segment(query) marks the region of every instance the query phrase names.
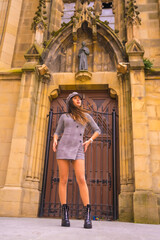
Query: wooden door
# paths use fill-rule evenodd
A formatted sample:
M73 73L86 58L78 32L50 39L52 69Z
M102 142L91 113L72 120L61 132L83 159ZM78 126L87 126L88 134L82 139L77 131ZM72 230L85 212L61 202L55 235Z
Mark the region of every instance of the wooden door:
M83 107L91 111L91 115L99 126L102 132L100 136L90 145L85 155L86 177L88 188L89 188L90 200L92 207L92 214L93 220L97 218L111 220L113 219L113 198L117 197L119 190L119 165L118 142L118 103L116 99L112 99L107 91L92 92L84 90L82 94L79 90L83 97ZM49 155L47 179L43 207L43 216L56 217L60 217L60 204L58 192L59 173L55 156L52 149L52 141L54 132L61 114L67 111L65 102L66 98L70 92L63 92L57 99L52 102L51 107L53 109L52 132ZM70 210L70 217L80 219L82 216L83 205L81 200L79 191L72 165L70 163L69 181L68 179L67 194L68 198L67 200ZM113 109L115 109L117 118L116 140L117 144L116 152L117 152L116 156L117 168L116 172L117 176L117 187L118 185L116 196L114 196L113 189L113 168L112 145L113 140L112 137L112 115ZM84 141L90 138L93 133L91 127L89 126L85 129Z

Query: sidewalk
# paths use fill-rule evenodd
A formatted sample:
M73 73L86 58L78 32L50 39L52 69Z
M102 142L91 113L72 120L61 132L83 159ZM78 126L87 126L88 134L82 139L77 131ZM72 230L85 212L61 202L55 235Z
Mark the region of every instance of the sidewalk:
M60 219L35 218L0 218L0 239L3 240L160 240L160 225L143 224L139 224L120 222L115 221L111 222L107 221L92 221L93 227L92 229L83 229L83 220L71 220L71 227L68 228L60 226Z

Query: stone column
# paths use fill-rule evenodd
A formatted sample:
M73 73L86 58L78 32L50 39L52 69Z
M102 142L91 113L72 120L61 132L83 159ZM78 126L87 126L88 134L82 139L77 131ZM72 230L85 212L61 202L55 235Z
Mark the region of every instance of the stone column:
M75 72L76 70L76 55L77 45L77 41L73 41L73 61L72 68L72 72Z
M4 69L11 68L12 61L14 52L17 34L19 23L21 11L22 4L23 0L11 0L8 12L8 16L5 29L4 30L4 35L3 39L1 43L2 46L0 50L0 69Z
M160 0L158 0L158 4L159 14L160 12ZM159 15L159 29L160 27L160 13Z
M22 212L23 199L24 197L23 181L25 177L25 171L29 157L30 153L30 148L32 136L35 111L35 102L37 95L38 82L35 76L35 72L30 70L31 71L25 71L28 69L24 69L23 71L21 83L19 99L17 108L14 127L11 145L10 157L9 158L8 169L4 188L0 191L1 199L2 199L1 206L2 211L0 215L9 216L21 216ZM33 201L35 200L33 196Z
M96 52L97 48L97 41L95 40L93 40L93 72L96 72L97 70L97 55L96 57L97 50Z
M124 0L113 0L113 12L115 16L115 29L119 31L118 33L118 37L119 37L121 41L125 41L126 39L126 30L124 22L125 20L125 6L126 4Z
M22 216L28 216L35 217L38 215L39 203L40 196L41 192L40 192L43 176L43 171L45 155L46 142L47 130L48 120L47 115L49 111L50 103L48 97L48 84L50 80L50 74L46 74L43 76L37 75L37 79L39 82L37 92L37 96L35 112L34 121L32 129L32 135L30 147L30 151L26 169L25 170L25 177L23 180L23 186L25 194L23 199L22 206Z
M119 107L119 129L120 135L119 142L120 150L119 148L120 156L120 176L121 190L119 196L119 220L122 221L133 222L133 203L134 181L134 175L133 162L132 143L131 122L131 111L130 94L130 90L129 77L127 72L125 75L121 74L118 74L118 75L120 86Z
M44 158L46 130L47 123L48 101L49 103L47 86L48 80L39 76L37 68L38 61L37 57L38 54L31 53L26 55L27 61L22 69L23 71L21 82L19 98L17 107L10 152L7 175L4 188L0 190L0 195L1 203L0 201L1 216L13 216L20 217L18 216L36 217L38 213L40 190L40 183L43 174L42 170L42 166ZM35 52L37 48L33 49L34 46L30 48Z
M133 153L135 185L135 190L133 199L134 213L134 221L141 223L152 223L154 224L159 222L158 215L157 199L152 190L152 177L150 157L150 151L148 131L148 120L146 108L145 87L145 76L144 71L143 56L144 52L142 48L139 43L135 40L131 40L126 46L127 53L129 57L130 67L130 75L131 93L132 115L132 122L133 144Z

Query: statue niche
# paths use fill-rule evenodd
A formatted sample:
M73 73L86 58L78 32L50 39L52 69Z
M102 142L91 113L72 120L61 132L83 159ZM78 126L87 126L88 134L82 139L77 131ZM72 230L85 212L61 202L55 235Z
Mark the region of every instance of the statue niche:
M116 71L117 59L114 51L111 46L110 42L106 41L102 35L98 33L97 36L96 49L95 53L94 51L92 35L91 27L90 29L84 21L81 28L78 29L77 34L77 47L75 53L73 50L73 38L71 33L65 40L60 43L59 47L55 50L54 43L50 48L47 56L45 62L51 72L73 72L73 67L76 73L79 71L84 71L93 72L93 63L96 64L96 71ZM75 63L73 63L74 55L75 57ZM75 64L75 67L72 65ZM82 45L83 42L83 47Z
M70 44L68 41L62 43L54 55L52 52L52 49L50 50L47 58L45 62L45 63L48 67L51 73L52 72L72 72L73 66L73 44L71 40ZM96 50L97 48L96 55L96 65L97 71L116 71L116 68L117 62L115 54L111 48L109 43L105 41L104 40L101 36L98 36ZM85 43L87 40L87 47L85 46L82 47L81 44L82 43L84 39L79 38L81 39L80 40L77 45L76 58L76 63L75 72L82 71L86 71L93 72L93 44L91 39L87 39L85 38Z

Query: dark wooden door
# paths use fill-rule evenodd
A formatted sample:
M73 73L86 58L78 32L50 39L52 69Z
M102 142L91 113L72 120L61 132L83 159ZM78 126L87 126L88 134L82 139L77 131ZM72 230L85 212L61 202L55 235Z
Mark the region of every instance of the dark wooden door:
M119 194L119 165L118 142L118 103L116 99L112 99L107 91L83 92L83 106L91 111L92 116L101 129L102 133L89 147L85 156L86 176L87 184L89 189L91 205L92 205L92 215L93 219L97 218L111 220L113 219L113 199ZM46 186L43 207L43 216L56 217L60 217L60 203L58 193L59 174L55 154L52 149L52 144L53 134L57 126L58 120L62 113L67 111L65 102L66 98L70 92L64 92L57 99L52 102L51 107L53 109L52 130L48 166ZM67 190L68 197L67 202L70 208L70 217L75 218L81 218L82 216L83 205L81 200L79 191L72 165L71 163ZM116 196L114 196L113 187L113 167L112 144L112 115L113 109L117 112L116 123L116 143L117 141L116 156L117 167L116 174L117 174L116 179L117 189ZM93 133L91 127L89 126L85 129L84 141L90 138ZM117 205L116 210L117 212Z

